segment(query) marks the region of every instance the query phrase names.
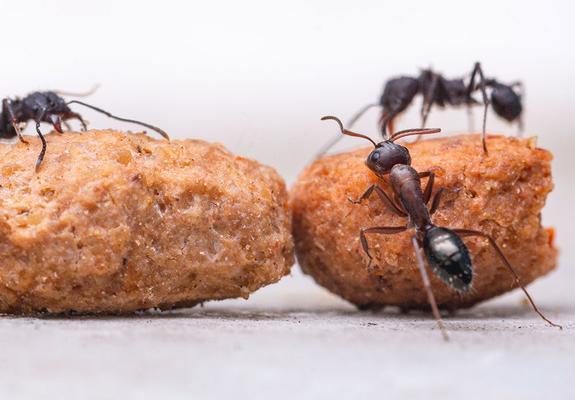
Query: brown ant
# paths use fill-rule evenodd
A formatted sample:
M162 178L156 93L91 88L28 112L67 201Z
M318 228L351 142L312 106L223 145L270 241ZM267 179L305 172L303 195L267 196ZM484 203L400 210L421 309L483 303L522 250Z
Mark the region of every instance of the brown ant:
M470 292L473 275L473 264L468 250L460 237L477 236L487 239L501 261L514 277L516 283L525 294L534 311L544 320L552 326L561 327L548 319L540 312L512 266L500 248L492 237L480 231L465 229L450 229L433 224L431 217L438 208L443 188L439 189L432 197L434 178L433 172L418 173L411 165L411 159L408 149L394 142L403 137L414 135L439 133L441 129L414 129L396 132L387 140L377 143L367 136L344 129L342 122L334 116L324 116L321 120L333 120L338 123L342 134L367 139L375 146L365 161L368 168L382 180L388 175L394 195L393 199L377 184L371 185L358 200L352 202L357 204L369 197L374 192L397 215L408 218L408 223L404 226L387 226L362 228L360 232L360 242L365 253L369 259L368 268L370 268L373 258L369 250L366 234L370 233L381 234L397 234L412 228L416 231L410 240L414 248L419 269L432 311L444 338L448 339L432 290L421 252L422 248L433 273L452 288L463 293ZM426 188L422 190L420 177L429 176Z
M42 148L36 162L35 166L36 172L39 168L46 153L46 141L40 129L41 122L45 122L50 123L57 132L63 133L62 123L66 124L66 120L75 119L79 120L82 126L82 130L86 130L87 126L81 115L72 111L69 107L70 104L78 104L104 114L110 118L143 126L157 132L165 138L169 140L169 136L166 132L159 128L140 121L122 118L115 116L104 110L86 103L76 100L67 102L56 91L46 91L42 92L34 92L21 99L14 99L4 98L2 101L2 108L0 114L0 138L12 138L17 136L21 142L28 144L28 142L23 138L19 124L32 120L36 123L36 131L42 143Z
M488 106L491 104L496 114L509 122L518 121L521 130L522 96L521 91L515 92L514 87L522 88L522 84L518 82L508 85L501 83L494 79L485 79L480 63L476 62L472 71L469 83L465 84L464 78L448 79L430 69L422 70L418 77L411 77L405 76L393 78L386 82L379 102L366 105L351 119L347 126L351 127L366 111L373 107L380 107L382 110L379 122L381 134L385 140L388 136L388 132L393 131L393 122L396 116L403 112L412 102L415 96L420 93L423 97L423 101L420 113L421 117L421 128L425 127L430 110L433 105L440 107L465 105L469 109L472 105L481 104L472 97L473 92L481 90L483 109L482 144L484 153L487 154L486 137L486 123ZM323 154L342 138L340 134L320 151L319 155ZM491 88L490 99L487 94L487 88ZM479 78L479 84L475 84L476 74Z

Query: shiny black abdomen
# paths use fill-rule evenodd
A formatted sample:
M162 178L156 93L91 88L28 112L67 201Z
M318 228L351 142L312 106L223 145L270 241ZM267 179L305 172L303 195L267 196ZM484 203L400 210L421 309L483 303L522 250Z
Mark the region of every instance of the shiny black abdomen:
M491 96L491 102L493 109L496 113L498 115L508 121L511 122L521 115L522 111L522 106L520 97L513 91L511 87L498 84L494 84Z
M383 109L391 113L399 113L405 110L419 91L419 83L418 79L409 77L400 77L398 78L394 78L386 82L380 101L380 105L384 108Z
M451 230L446 228L432 226L424 231L423 247L429 264L434 273L450 286L457 290L466 292L470 289L473 275L473 268L471 259L467 248L459 236Z

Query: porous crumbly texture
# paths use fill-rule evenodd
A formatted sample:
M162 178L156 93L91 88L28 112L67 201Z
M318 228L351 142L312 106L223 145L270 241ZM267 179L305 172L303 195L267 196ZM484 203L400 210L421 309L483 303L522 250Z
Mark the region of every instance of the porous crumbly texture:
M366 268L368 261L360 245L359 232L362 227L389 226L405 226L407 220L394 213L374 195L357 206L347 199L358 199L370 184L379 182L377 177L363 164L371 149L364 148L359 150L326 157L316 161L301 174L291 193L297 259L304 272L310 275L321 285L360 307L376 308L394 304L405 309L415 308L428 309L428 304L411 241L413 230L395 235L367 235L375 266L371 271ZM439 208L431 220L439 226L473 229L492 235L519 274L522 282L526 284L554 269L557 255L548 231L541 224L541 212L548 194L552 189L551 164L552 156L548 151L534 147L534 141L498 136L488 136L489 156L483 156L478 135L463 135L422 141L408 145L416 169L422 172L438 166L435 188L445 188ZM485 239L465 238L474 264L473 286L469 293L463 294L452 289L435 276L431 277L433 291L440 307L452 308L466 307L509 291L516 286L513 277L500 261ZM390 184L383 182L382 187L391 195Z
M110 130L47 135L48 149L40 170L35 174L34 164L40 148L39 140L29 137L29 143L0 143L0 313L63 312L122 313L155 307L166 308L191 305L207 300L244 297L263 286L277 281L289 271L294 259L287 191L283 181L273 169L251 160L233 155L220 145L197 140L155 140L143 134L127 134Z

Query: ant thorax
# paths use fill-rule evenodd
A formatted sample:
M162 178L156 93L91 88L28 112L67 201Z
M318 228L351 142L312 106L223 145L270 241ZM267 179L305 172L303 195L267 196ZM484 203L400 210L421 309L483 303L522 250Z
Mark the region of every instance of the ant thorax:
M421 181L418 172L412 167L408 165L398 164L391 169L390 176L390 182L394 192L398 197L411 222L417 230L421 230L425 227L431 224L431 219L429 210L424 199L424 195L421 186Z

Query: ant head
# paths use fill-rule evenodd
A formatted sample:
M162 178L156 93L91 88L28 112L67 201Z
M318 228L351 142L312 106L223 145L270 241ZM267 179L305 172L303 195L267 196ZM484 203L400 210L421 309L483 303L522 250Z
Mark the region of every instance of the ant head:
M50 111L55 114L63 114L71 112L71 111L67 104L65 99L60 96L55 92L45 92L40 94L45 96L45 100L48 106Z
M407 148L401 145L395 143L390 140L386 140L377 144L368 156L365 162L368 168L373 171L376 175L381 176L389 173L393 167L393 166L398 164L411 165L411 159L410 154Z
M339 124L342 134L350 136L359 137L370 141L373 145L374 149L368 156L366 160L366 164L370 170L380 177L389 173L394 166L399 164L404 165L411 165L411 158L408 149L394 141L407 136L423 134L430 134L440 132L440 129L413 129L397 132L388 139L381 142L377 143L367 136L344 129L343 125L337 117L329 116L325 116L320 120L334 120Z

